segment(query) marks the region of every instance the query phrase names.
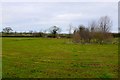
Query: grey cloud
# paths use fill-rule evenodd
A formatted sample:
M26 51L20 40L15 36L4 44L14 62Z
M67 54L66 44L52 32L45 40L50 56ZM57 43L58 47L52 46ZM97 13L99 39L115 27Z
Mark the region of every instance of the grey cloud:
M110 16L113 21L114 25L112 25L116 28L113 28L113 31L116 31L117 25L117 13L118 15L117 7L117 3L96 3L86 2L88 3L76 2L78 3L74 2L70 3L71 2L65 2L57 3L59 2L54 3L50 2L46 3L28 3L24 2L26 3L5 3L2 5L3 9L3 26L12 26L15 30L19 30L21 31L25 29L28 30L32 29L35 30L40 30L45 28L46 29L53 25L57 25L64 29L62 30L65 31L70 23L71 23L76 26L80 24L88 25L88 22L91 20L95 20L102 16L103 16L107 15Z

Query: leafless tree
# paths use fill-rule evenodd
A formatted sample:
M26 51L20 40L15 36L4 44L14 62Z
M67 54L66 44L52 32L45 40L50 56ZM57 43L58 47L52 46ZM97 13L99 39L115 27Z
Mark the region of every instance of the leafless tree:
M95 21L93 21L89 24L90 32L91 30L90 34L92 38L92 39L96 39L97 42L102 43L106 41L106 40L110 40L111 36L112 37L110 33L110 30L112 26L112 22L110 18L108 16L104 16L102 17L97 21L99 22Z
M94 41L95 43L95 40L97 36L96 37L97 34L95 33L97 33L99 29L98 28L98 23L94 20L90 22L88 26L89 27L89 31L90 31L89 35L93 43Z
M89 23L88 27L89 27L90 32L95 32L98 25L96 21L91 21L93 22Z
M73 28L72 24L69 24L69 35L73 34L72 33L72 28Z
M106 16L104 16L100 18L98 22L99 33L101 34L101 40L102 42L108 40L112 37L109 33L110 33L110 30L112 26L112 19L111 21L110 17Z
M101 43L110 41L110 40L112 37L110 33L110 30L112 26L112 22L110 18L111 17L105 16L101 17L98 21L92 21L88 26L88 27L87 29L84 25L80 25L77 31L74 31L74 37L78 37L73 39L79 39L75 41L79 42L78 41L87 43L91 41L91 40L95 40L95 42ZM78 34L79 32L79 36Z
M111 17L105 16L104 16L100 18L98 22L98 26L101 31L101 32L108 33L110 30L112 26L112 22L110 18Z
M43 35L46 39L47 35L47 32L46 34L47 30L45 30L47 29L43 30L44 35Z

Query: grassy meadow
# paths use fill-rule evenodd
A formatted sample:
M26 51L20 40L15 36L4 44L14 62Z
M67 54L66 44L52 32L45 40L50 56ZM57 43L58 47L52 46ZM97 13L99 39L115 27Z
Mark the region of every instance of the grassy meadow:
M68 39L63 39L43 38L3 38L2 41L2 77L5 78L17 77L18 78L117 78L118 74L117 75L118 67L118 45L116 44L102 44L104 45L96 44L76 44L70 43Z

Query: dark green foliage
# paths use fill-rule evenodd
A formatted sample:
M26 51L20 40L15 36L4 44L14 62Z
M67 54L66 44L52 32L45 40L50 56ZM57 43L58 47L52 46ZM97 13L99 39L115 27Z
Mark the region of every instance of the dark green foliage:
M13 31L11 27L5 27L4 29L3 27L3 32L8 34L9 33L12 31Z
M60 30L60 28L56 26L54 26L50 28L50 31L54 39L55 38L56 38L58 33Z

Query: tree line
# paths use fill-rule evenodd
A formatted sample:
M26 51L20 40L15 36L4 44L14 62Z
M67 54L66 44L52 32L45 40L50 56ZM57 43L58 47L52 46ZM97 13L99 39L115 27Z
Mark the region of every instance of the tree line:
M75 31L74 29L73 38L75 42L87 43L94 42L101 43L108 42L112 39L112 35L110 34L110 30L112 26L112 22L110 18L108 16L104 16L102 17L97 21L92 21L89 25L88 27L83 26L85 25L80 25Z
M118 38L119 36L118 34L114 34L114 36L110 31L110 30L112 26L112 19L111 21L110 17L106 16L103 16L101 17L97 20L95 20L88 24L90 25L86 26L82 25L84 24L79 25L77 28L73 26L70 23L69 28L69 34L60 34L61 30L62 29L56 26L53 26L49 28L49 33L46 33L46 31L42 32L35 32L31 31L22 33L15 32L11 32L14 30L10 27L7 27L3 28L2 35L3 36L19 36L17 37L24 36L39 37L47 37L58 38L62 37L67 38L71 38L72 40L72 42L77 43L101 43L99 44L103 43L110 42L112 38L113 37L117 35Z

